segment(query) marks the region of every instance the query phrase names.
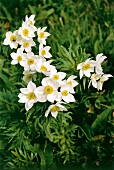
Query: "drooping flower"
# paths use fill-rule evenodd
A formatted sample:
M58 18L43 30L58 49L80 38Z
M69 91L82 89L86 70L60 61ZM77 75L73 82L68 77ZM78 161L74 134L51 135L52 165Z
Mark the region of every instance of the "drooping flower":
M23 72L24 75L22 79L27 83L28 83L33 80L36 81L36 79L37 75L35 73L37 72L29 71L28 70Z
M40 44L39 49L39 56L42 57L47 58L51 58L52 56L49 51L51 47L49 46L45 46L44 48L42 44L42 47Z
M9 45L12 50L14 48L15 50L18 46L18 41L20 40L20 36L18 34L18 30L14 31L13 33L10 31L9 30L6 34L6 38L4 40L3 44L5 45Z
M36 93L37 93L39 103L40 102L46 102L48 99L48 101L53 103L55 101L58 94L58 91L57 90L59 86L57 82L56 82L52 79L48 77L44 78L43 77L41 84L42 82L42 86L37 87Z
M38 42L42 44L46 45L46 38L51 35L47 32L45 32L45 31L47 27L43 27L42 29L40 28L39 27L37 31L38 37Z
M33 38L34 36L35 38L35 36L34 32L36 31L25 22L23 22L22 25L23 26L19 28L18 34L21 35L23 39L29 40Z
M24 51L20 48L18 48L16 53L14 53L14 52L10 54L12 59L13 59L11 62L12 65L18 64L18 63L22 66L24 67L25 60L27 59L27 54L22 52Z
M25 103L25 109L28 111L31 107L32 109L33 104L37 102L37 99L35 91L36 91L36 85L32 82L30 81L27 86L27 88L22 88L20 89L21 93L17 96L19 97L19 101L17 102L24 103Z
M80 80L85 74L86 77L90 77L91 76L91 72L94 72L94 68L96 65L96 61L92 60L91 60L89 57L86 61L79 64L78 63L77 70L81 70L80 71L79 75L80 73Z
M32 40L34 39L27 40L23 39L18 43L21 45L21 49L26 51L27 52L31 52L31 47L35 46L37 44Z
M93 87L96 88L97 88L97 85L98 81L102 75L103 74L92 74L90 79L91 79L89 83L88 87L89 89L90 85L91 83Z
M61 104L65 102L57 102L57 103L49 106L47 111L45 113L46 118L49 114L50 112L51 114L55 119L57 117L58 113L58 111L67 111L67 109L65 108L66 107Z
M96 67L95 68L96 74L103 74L103 70L101 66L101 64L107 57L103 55L103 53L99 54L96 56Z
M97 88L98 90L102 90L103 84L103 83L109 79L110 77L114 77L110 74L103 74L100 78L100 79L97 83Z

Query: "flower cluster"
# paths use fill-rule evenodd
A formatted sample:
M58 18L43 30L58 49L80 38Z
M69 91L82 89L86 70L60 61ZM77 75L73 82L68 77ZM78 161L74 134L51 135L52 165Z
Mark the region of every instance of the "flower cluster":
M17 30L12 33L11 31L10 31L6 33L6 37L3 43L5 45L9 45L11 49L17 49L17 51L11 53L11 57L12 59L11 63L12 65L19 64L24 68L23 75L24 73L23 79L27 84L27 88L22 88L20 89L21 93L18 95L20 104L21 103L25 103L25 108L27 111L32 108L33 104L39 102L46 102L46 101L50 102L50 105L45 114L46 118L50 112L52 116L56 118L58 111L67 111L66 107L62 104L70 103L71 102L75 102L75 100L74 96L75 92L74 87L78 86L78 82L75 80L76 76L74 75L69 76L71 77L66 78L66 73L64 72L59 72L55 69L57 68L51 64L53 62L50 59L52 56L50 52L49 51L51 47L50 46L46 46L46 40L50 35L49 33L45 31L47 27L40 28L36 28L34 24L35 22L34 17L35 19L35 15L31 15L30 17L26 16L24 21L23 22L21 27ZM35 38L36 36L39 43L39 53L40 54L36 55L33 53L32 49L36 44L33 39ZM41 74L40 73L44 74L44 78L41 81L41 86L37 87L36 86L35 81L37 81L37 73Z
M99 53L96 57L96 60L91 60L91 58L88 58L86 61L79 64L78 63L77 70L80 70L79 75L80 73L80 78L81 80L83 76L85 76L91 79L90 80L88 87L90 87L91 83L93 87L99 89L97 90L102 90L103 84L103 83L109 79L109 77L114 77L110 74L105 74L103 73L103 69L101 65L102 63L107 57L103 55L103 53L101 53L100 55Z

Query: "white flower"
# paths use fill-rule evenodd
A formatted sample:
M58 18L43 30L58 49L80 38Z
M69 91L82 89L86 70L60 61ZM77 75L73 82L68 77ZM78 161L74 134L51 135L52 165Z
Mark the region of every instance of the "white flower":
M29 18L26 14L25 21L25 23L32 27L34 30L35 31L37 31L37 28L34 26L35 20L34 21L35 15L31 15Z
M31 52L31 47L36 45L36 43L32 40L34 39L27 40L23 39L18 43L21 45L21 49L26 51L27 52Z
M37 72L42 73L47 76L51 75L50 74L50 72L52 72L56 69L55 66L50 65L51 59L50 61L46 61L44 58L40 58L36 64L35 68Z
M33 104L37 102L37 98L35 93L36 87L36 85L32 82L30 81L27 86L27 88L22 88L20 89L21 93L17 96L20 98L18 102L23 103L25 103L25 109L28 111L31 107L32 109Z
M35 33L34 35L35 30L26 23L24 21L22 24L22 27L19 28L18 34L22 36L22 38L27 39L25 40L29 40L33 38L34 36L35 38Z
M10 31L9 30L6 34L6 38L4 40L3 44L5 45L9 45L11 49L15 48L16 49L18 45L18 42L20 38L18 34L18 30L14 31L13 33Z
M66 80L64 80L65 84L70 86L70 92L72 93L76 93L74 91L74 87L78 85L79 83L75 80L74 79L78 77L73 75L72 75Z
M28 83L33 80L36 81L36 79L37 75L35 73L37 72L29 71L24 71L23 73L24 75L22 79L27 83Z
M18 63L22 66L24 67L25 60L27 59L27 54L22 52L24 51L20 48L18 48L16 53L14 53L14 52L10 54L12 59L13 59L11 62L12 65L18 64Z
M24 63L24 70L27 71L27 70L30 71L28 70L35 71L35 66L38 61L38 57L33 54L35 53L31 52L28 52L27 54L27 58Z
M42 44L46 45L46 38L51 35L47 32L45 32L45 31L47 27L43 27L42 29L40 28L39 27L37 31L38 37L38 42Z
M96 57L96 67L95 68L96 74L103 74L101 64L107 57L102 55L104 54L102 52L100 55L99 53Z
M102 74L92 74L91 77L91 79L89 83L88 88L89 88L91 83L93 84L91 85L95 88L97 88L98 80L100 79L101 75Z
M49 114L51 111L51 115L55 118L57 117L58 111L67 111L67 109L62 105L60 104L65 102L57 102L57 103L49 106L47 111L45 113L46 118Z
M38 101L42 102L46 102L48 99L48 101L53 103L55 101L58 94L58 90L57 92L58 87L58 83L56 82L52 79L48 77L44 78L43 77L41 84L42 82L42 86L37 87L37 88L36 92L38 97Z
M39 49L39 56L42 57L47 58L51 58L52 56L49 51L51 47L49 46L45 46L44 48L42 44L42 47L40 44Z
M66 103L75 102L75 98L74 97L71 93L71 91L70 86L66 85L65 85L60 88L61 94L61 99L63 99ZM60 98L60 96L57 97ZM60 93L59 92L59 94L60 94Z
M57 72L57 70L53 70L50 74L50 76L49 77L53 79L55 81L59 82L60 87L63 83L62 79L63 80L66 76L66 73L62 72Z
M103 83L109 79L109 77L114 77L110 74L106 74L102 75L100 79L97 83L97 88L98 90L102 90Z
M92 60L91 61L89 57L86 61L79 64L78 63L77 70L80 70L80 80L83 76L84 74L86 77L90 77L91 76L91 72L94 72L94 68L96 65L96 61Z

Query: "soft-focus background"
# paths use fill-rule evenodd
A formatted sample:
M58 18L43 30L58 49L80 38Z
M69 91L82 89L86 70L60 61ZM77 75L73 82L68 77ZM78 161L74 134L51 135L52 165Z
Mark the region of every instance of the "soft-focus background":
M63 168L67 169L75 167L74 169L84 168L91 169L97 168L99 170L103 168L110 169L114 169L114 112L112 106L114 106L114 81L113 77L104 87L104 91L98 92L94 91L96 90L85 92L83 88L78 94L77 99L77 106L73 105L69 107L72 114L68 113L64 119L67 123L63 125L63 131L67 132L67 137L69 141L68 154L64 151L61 136L61 132L59 128L60 124L56 122L63 121L59 117L57 121L52 120L52 124L43 119L41 114L33 117L26 123L23 111L20 114L20 109L18 105L18 100L17 95L21 86L19 83L21 79L20 73L22 70L18 66L18 73L16 66L11 66L11 60L10 56L11 50L8 46L3 46L3 42L7 31L12 31L12 32L20 27L26 15L30 16L31 14L35 14L35 27L42 27L47 26L47 31L51 34L46 43L51 46L51 52L53 56L54 63L56 64L58 69L62 70L63 66L65 71L65 65L59 61L59 57L63 54L60 51L58 56L59 46L61 45L68 49L71 44L73 51L79 46L94 58L98 53L102 53L107 56L107 61L104 62L105 72L114 75L114 0L42 0L0 0L0 166L5 168L26 167L25 169L29 169L31 166L35 168L39 167L49 169ZM50 135L54 135L48 131L49 126L58 128L58 133L56 134L56 141L52 142ZM93 126L94 135L92 133L92 140L90 140L91 124L95 122ZM101 115L100 120L97 119L98 115ZM39 111L40 110L42 106L39 106ZM78 128L74 125L78 125ZM24 136L26 136L26 141L24 137Z

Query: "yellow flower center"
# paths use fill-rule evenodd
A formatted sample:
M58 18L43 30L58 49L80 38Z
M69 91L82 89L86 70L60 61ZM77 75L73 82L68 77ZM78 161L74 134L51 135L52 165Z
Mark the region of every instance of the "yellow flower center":
M41 51L42 56L44 56L46 53L46 51L44 50Z
M32 77L32 74L28 74L27 77L29 79L33 78Z
M34 64L34 59L30 58L29 60L28 58L28 64L30 65Z
M27 94L27 98L30 100L35 99L36 96L35 96L34 92L30 92Z
M69 81L66 83L72 85L72 83L73 82Z
M62 90L62 94L63 96L67 96L68 95L68 91L67 90L64 90L63 92Z
M12 42L15 42L17 39L15 35L12 35L10 38L11 43Z
M86 63L88 64L84 64L83 66L83 70L85 70L85 71L89 69L90 69L90 64Z
M47 70L47 69L43 64L40 68L41 71L46 72Z
M19 61L23 60L22 59L22 56L18 56L17 59Z
M33 23L34 22L30 21L30 24L33 25Z
M44 38L44 32L40 32L39 36L40 38Z
M45 86L44 88L44 92L47 94L51 94L53 92L53 88L52 87L48 85L49 86Z
M96 75L92 76L95 77L93 78L97 80L98 77Z
M25 47L25 48L29 46L29 42L24 42L23 46Z
M59 75L55 74L54 76L53 74L53 79L56 80L60 79L59 78Z
M53 106L51 110L53 112L55 112L59 110L59 107L57 106Z
M29 30L27 29L23 29L23 34L24 36L28 36L29 32Z

